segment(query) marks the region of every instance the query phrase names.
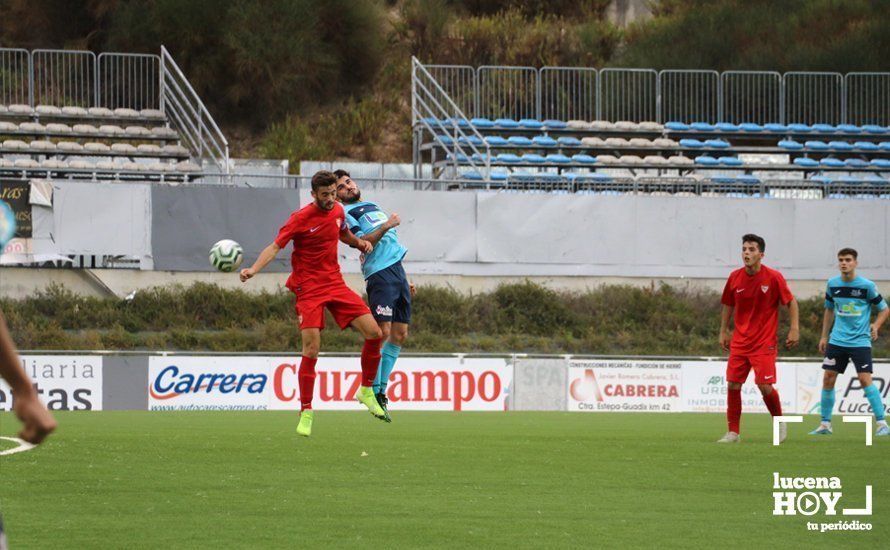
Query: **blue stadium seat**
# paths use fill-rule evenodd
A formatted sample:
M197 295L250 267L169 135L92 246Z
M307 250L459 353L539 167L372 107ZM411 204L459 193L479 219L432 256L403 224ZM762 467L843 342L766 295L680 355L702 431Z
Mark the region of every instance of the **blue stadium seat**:
M520 119L518 122L520 127L530 129L542 129L544 125L541 121L534 119L525 118L527 119Z
M483 153L473 153L470 158L473 162L484 163L486 162L486 155Z
M686 131L690 129L689 125L681 122L675 121L665 122L664 128L668 130L677 131Z
M548 154L545 161L553 163L558 163L562 164L571 162L570 158L562 154Z
M707 155L702 155L695 158L694 161L697 165L698 164L705 166L717 166L719 163L718 159Z
M463 153L459 153L455 154L450 152L447 156L447 160L456 160L460 163L465 163L469 160L467 155Z
M423 117L421 120L426 123L433 127L437 126L439 124L439 120L435 117Z
M878 151L880 147L876 143L864 141L858 141L853 144L855 149L866 151Z
M839 159L833 158L824 158L820 160L820 165L828 167L838 167L836 168L844 167L845 165L844 161Z
M469 171L461 174L460 178L466 180L479 181L483 181L484 179L481 173L477 171Z
M446 135L438 135L437 137L436 135L436 140L440 143L444 145L451 145L453 144L455 140L450 136Z
M704 122L694 122L690 124L690 129L697 131L703 131L708 132L715 131L716 127L712 124Z
M864 174L863 180L867 183L871 184L882 185L887 185L889 182L883 178L876 174Z
M492 170L490 173L490 179L494 181L506 181L509 176L509 172L502 170Z
M744 175L740 175L736 177L737 181L741 183L752 185L757 185L762 182L755 176L746 174Z
M559 120L552 119L548 119L543 121L544 127L548 129L565 129L567 126L566 122Z
M719 131L724 132L736 132L740 131L739 125L731 123L725 122L718 122L715 126Z
M527 153L522 155L521 160L528 163L544 163L545 159L542 155L538 154L531 153Z
M824 133L833 133L838 131L838 128L834 126L829 124L820 123L816 123L812 125L813 132Z
M509 144L519 147L524 147L533 145L532 140L524 136L510 136L508 139Z
M570 137L560 137L557 141L559 146L572 147L576 147L582 145L581 141L577 138L573 137Z
M478 128L485 128L483 129L493 128L496 124L488 118L473 118L469 121L472 125Z
M758 124L754 123L743 123L739 125L741 131L746 132L762 132L764 129L764 127Z
M880 142L878 146L881 151L890 151L890 142Z
M478 146L483 145L483 141L480 137L473 135L468 136L462 136L458 139L458 143L462 145L466 144L470 144Z
M817 167L819 166L819 162L813 159L802 157L794 159L793 163L798 166L810 168Z
M724 140L718 139L710 139L705 141L704 145L707 147L719 149L726 149L730 147L730 143Z
M828 145L821 141L815 140L805 141L805 148L816 151L826 151L830 149Z
M728 156L723 156L718 158L718 162L723 165L728 166L741 166L744 164L742 160L736 157Z
M513 119L505 118L499 118L494 121L495 125L502 128L519 128L519 123Z
M847 167L854 168L864 168L869 166L868 162L864 160L855 158L845 159L844 163Z
M808 125L799 123L792 123L788 124L789 130L794 133L809 133L813 131L812 127Z
M598 183L610 183L614 180L611 175L595 172L594 173L584 174L578 174L577 177L586 179L594 181Z
M867 133L874 134L885 134L890 132L890 129L877 125L863 125L862 130Z
M804 148L803 144L793 140L783 140L778 142L778 147L788 150L801 150Z
M789 130L788 126L783 124L773 123L768 123L764 125L764 129L768 132L777 133L787 133Z
M487 136L485 139L489 146L497 147L498 146L505 146L509 144L509 142L507 139L500 136Z
M844 133L853 134L857 134L862 133L862 128L858 126L850 124L840 124L837 126L837 130Z
M809 182L810 181L822 184L830 184L834 182L834 179L829 176L825 175L816 175L809 178Z
M737 182L737 178L730 176L715 176L710 178L710 181L714 183L725 184L733 184Z
M697 139L689 138L681 139L679 143L681 147L696 148L702 148L705 146L704 142Z
M572 160L575 162L587 164L592 164L596 162L596 158L592 156L585 154L576 154L572 156Z
M543 136L535 136L532 140L534 144L539 146L546 147L554 147L557 145L557 141L551 137L541 135Z
M448 119L448 124L456 124L460 128L469 128L470 124L468 120L461 118L455 118L457 117Z
M853 149L853 147L850 143L843 141L832 141L828 143L828 147L834 150L839 151L848 151Z
M521 161L520 157L514 154L508 153L502 153L498 154L496 158L498 162L511 163L517 163Z
M863 183L863 179L858 176L845 175L841 175L836 181L840 183L849 184L859 184Z
M872 159L869 164L874 167L885 169L890 169L890 160L886 159Z

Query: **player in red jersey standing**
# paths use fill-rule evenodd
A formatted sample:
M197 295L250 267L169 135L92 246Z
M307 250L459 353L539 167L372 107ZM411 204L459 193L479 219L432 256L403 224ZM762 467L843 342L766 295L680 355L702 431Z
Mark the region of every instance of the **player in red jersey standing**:
M751 370L755 372L755 381L772 416L782 416L780 397L775 387L776 377L778 310L779 303L789 308L790 316L790 327L785 343L786 348L790 349L797 345L799 338L799 311L797 303L780 271L769 268L761 263L765 250L765 240L757 235L748 234L743 236L742 257L745 267L734 271L730 274L723 292L720 335L719 341L722 348L730 353L727 366L727 409L728 431L717 443L735 443L739 441L739 429L742 406L741 389ZM780 440L784 440L787 432L786 424L782 424ZM729 321L732 316L735 329L730 337Z
M240 271L241 282L247 281L274 259L278 252L290 242L294 245L291 257L292 272L285 285L296 295L296 307L300 325L302 342L302 357L298 375L301 406L301 413L297 433L304 436L310 436L313 418L312 403L316 373L315 367L320 347L320 332L324 327L324 308L328 309L341 329L351 326L358 330L365 339L361 357L362 382L355 398L367 407L376 418L385 419L385 414L374 396L372 387L380 360L382 332L362 299L348 288L341 274L337 256L340 241L367 254L373 249L370 242L354 236L346 224L343 207L336 200L336 176L329 171L319 171L311 179L313 202L293 213L281 229L275 240L263 250L253 265Z

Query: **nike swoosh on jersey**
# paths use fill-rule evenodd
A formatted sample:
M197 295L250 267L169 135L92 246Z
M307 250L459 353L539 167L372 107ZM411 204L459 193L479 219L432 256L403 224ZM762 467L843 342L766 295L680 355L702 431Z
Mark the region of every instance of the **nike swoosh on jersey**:
M317 226L315 227L310 229L309 232L312 233L313 233L318 230L321 226Z
M744 291L746 289L737 289L736 292L739 293Z

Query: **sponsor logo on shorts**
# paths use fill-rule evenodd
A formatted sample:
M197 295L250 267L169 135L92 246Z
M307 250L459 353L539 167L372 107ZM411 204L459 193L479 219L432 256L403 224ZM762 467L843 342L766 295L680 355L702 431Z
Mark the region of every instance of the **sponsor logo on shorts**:
M378 305L377 305L375 310L377 314L377 315L384 316L391 316L393 315L392 308L388 306Z
M830 358L826 357L823 362L824 367L825 366L836 366L836 359L834 358Z

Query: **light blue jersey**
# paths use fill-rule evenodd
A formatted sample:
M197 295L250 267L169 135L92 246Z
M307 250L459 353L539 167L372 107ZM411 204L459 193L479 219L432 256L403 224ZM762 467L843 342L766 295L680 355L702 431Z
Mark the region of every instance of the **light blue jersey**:
M874 305L880 312L889 307L878 291L874 282L859 276L848 283L838 276L828 280L825 298L825 309L833 309L835 316L834 324L830 335L829 344L845 347L872 347L870 328L871 309Z
M396 229L389 229L378 242L370 254L364 256L362 266L363 275L366 280L373 274L401 261L408 251L399 241ZM350 229L356 236L361 237L373 232L377 228L388 220L388 215L384 212L375 203L364 201L343 206L346 212L346 222Z

